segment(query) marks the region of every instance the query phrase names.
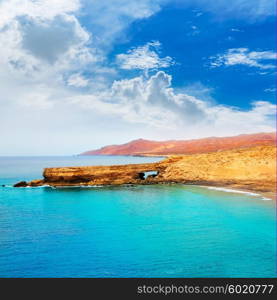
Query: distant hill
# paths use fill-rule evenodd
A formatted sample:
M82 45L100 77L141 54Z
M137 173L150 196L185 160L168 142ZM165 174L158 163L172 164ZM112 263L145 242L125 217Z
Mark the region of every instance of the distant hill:
M154 155L188 154L213 152L232 149L254 147L252 146L272 145L276 145L276 135L275 131L270 133L244 134L231 137L212 137L200 139L188 140L151 141L151 140L140 139L129 142L125 144L117 145L109 145L96 150L92 150L79 154L82 155Z

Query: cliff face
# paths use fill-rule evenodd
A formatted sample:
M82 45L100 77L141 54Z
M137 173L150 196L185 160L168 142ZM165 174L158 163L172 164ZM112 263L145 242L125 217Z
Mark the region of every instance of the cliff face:
M137 183L144 181L142 173L147 172L156 171L160 173L164 171L166 165L158 163L151 164L133 164L125 165L103 166L81 167L50 168L46 168L43 174L45 183L51 185L115 185Z
M160 179L165 181L190 182L200 184L203 182L204 184L219 185L229 185L256 191L268 192L270 191L275 192L276 176L276 146L262 146L253 148L232 150L212 153L190 155L184 156L179 160L168 165L164 173L160 174Z
M21 186L30 186L49 185L53 186L100 185L139 184L169 183L170 182L193 184L225 186L230 186L265 192L275 192L276 172L276 146L260 146L255 148L240 149L209 153L177 156L172 156L158 163L138 164L134 164L115 166L72 167L54 168L46 168L43 173L44 179L40 180L35 180L28 183L21 183ZM149 171L157 172L147 177Z
M258 146L267 145L276 145L276 133L259 133L257 134L241 135L233 137L213 138L209 138L184 141L181 140L177 141L162 141L164 142L151 141L140 139L121 145L115 145L107 146L97 150L88 151L81 154L82 155L164 155L185 154L204 153L216 151Z

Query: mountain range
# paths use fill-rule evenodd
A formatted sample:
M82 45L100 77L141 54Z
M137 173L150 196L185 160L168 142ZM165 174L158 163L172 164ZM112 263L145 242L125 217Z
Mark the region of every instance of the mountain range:
M271 145L276 145L276 132L272 132L268 133L245 134L229 137L213 137L189 140L179 140L157 141L141 139L134 140L124 144L118 145L110 145L94 150L90 150L80 154L81 155L136 155L140 156L155 155L168 155L189 154L213 152L232 149L245 148L256 146Z

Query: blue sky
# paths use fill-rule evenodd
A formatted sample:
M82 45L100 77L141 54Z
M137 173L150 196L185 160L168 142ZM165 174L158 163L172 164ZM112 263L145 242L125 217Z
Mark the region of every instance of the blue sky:
M0 149L0 155L54 155L73 154L108 144L122 143L133 139L142 138L158 140L199 138L210 136L225 136L275 130L275 47L276 43L275 20L275 0L236 0L232 1L192 0L181 1L173 0L106 0L58 0L54 1L38 0L1 0L0 5L0 42L6 46L1 48L0 97L0 123L4 142Z
M243 19L237 19L217 20L211 12L201 12L201 9L191 9L179 7L175 5L168 5L158 13L149 18L138 21L131 25L128 31L129 41L116 46L110 55L125 52L131 47L142 45L152 40L157 40L161 42L163 55L168 55L173 56L177 64L166 70L173 76L173 85L180 88L198 83L201 83L213 90L212 95L218 102L228 105L234 105L243 108L249 108L250 103L255 99L265 99L273 102L276 94L264 91L275 86L275 80L274 71L263 76L255 69L249 68L249 66L237 65L233 67L216 68L212 69L207 66L209 62L209 57L219 53L224 53L226 49L235 48L247 48L257 50L271 50L275 51L275 16L270 17L253 23Z

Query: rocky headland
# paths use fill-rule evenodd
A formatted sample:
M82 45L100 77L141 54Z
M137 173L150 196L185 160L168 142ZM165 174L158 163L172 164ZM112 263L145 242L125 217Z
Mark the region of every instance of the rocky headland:
M82 186L113 185L136 184L150 184L177 183L228 187L263 193L273 198L276 190L276 146L259 146L247 148L221 151L186 155L174 155L155 163L102 166L70 167L46 168L43 173L43 179L34 180L30 182L20 182L14 186L20 187L29 186L38 186L47 185L55 187L62 186Z

